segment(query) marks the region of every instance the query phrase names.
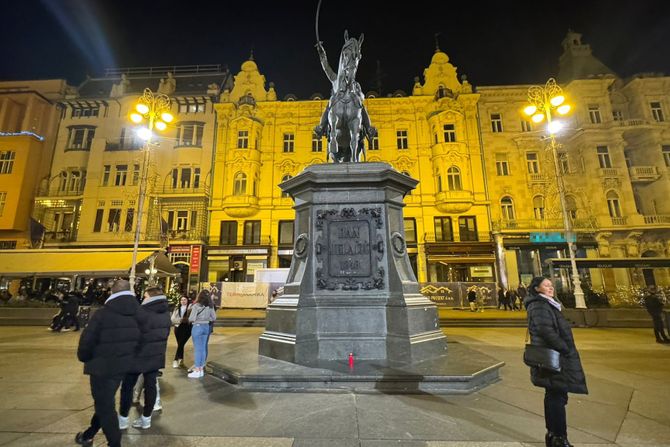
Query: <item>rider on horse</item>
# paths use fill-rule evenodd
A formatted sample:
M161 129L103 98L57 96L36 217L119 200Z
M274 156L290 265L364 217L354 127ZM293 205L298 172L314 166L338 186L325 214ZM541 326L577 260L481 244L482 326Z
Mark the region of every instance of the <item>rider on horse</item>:
M336 162L359 162L359 154L364 151L363 139L367 137L369 142L376 134L376 129L372 126L367 112L363 103L364 97L360 85L355 79L356 73L361 56L361 47L363 40L363 35L358 39L348 37L348 32L344 31L345 42L341 51L338 72L334 72L328 63L326 54L321 41L316 44L322 66L332 85L331 98L318 126L314 130L318 137L327 136L330 156Z

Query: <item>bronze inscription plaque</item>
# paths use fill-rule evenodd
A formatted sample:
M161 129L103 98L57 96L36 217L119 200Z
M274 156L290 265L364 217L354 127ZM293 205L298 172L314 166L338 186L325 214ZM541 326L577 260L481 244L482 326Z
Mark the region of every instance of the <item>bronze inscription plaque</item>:
M371 277L372 265L370 239L370 222L361 220L352 220L350 221L333 221L328 223L328 272L331 277Z

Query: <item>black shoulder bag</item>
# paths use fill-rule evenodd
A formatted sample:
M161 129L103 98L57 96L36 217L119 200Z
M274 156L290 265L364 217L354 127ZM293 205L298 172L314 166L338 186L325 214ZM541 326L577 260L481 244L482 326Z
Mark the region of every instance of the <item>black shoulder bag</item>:
M545 346L528 343L529 339L529 328L527 328L523 360L525 364L532 367L537 367L552 372L561 372L560 359L560 352Z

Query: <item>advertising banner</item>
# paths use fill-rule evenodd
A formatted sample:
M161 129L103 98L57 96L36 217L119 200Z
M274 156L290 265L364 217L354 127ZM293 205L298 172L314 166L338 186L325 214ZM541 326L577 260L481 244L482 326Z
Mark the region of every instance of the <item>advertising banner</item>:
M198 245L193 245L191 248L191 254L190 273L195 273L195 274L199 273L200 269L201 259L201 254L202 246Z
M470 290L474 290L477 295L477 302L479 306L496 306L496 287L495 283L489 282L436 282L434 283L420 283L420 290L421 293L437 304L452 307L468 307L467 295Z
M266 308L269 301L270 293L270 283L242 282L207 282L202 284L202 288L210 291L216 306L224 308Z

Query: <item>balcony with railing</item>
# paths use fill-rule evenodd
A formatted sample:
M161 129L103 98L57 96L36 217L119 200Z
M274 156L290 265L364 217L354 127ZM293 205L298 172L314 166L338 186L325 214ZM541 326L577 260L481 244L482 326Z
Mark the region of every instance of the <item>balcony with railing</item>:
M634 166L629 168L629 174L632 182L651 182L655 181L659 179L661 175L657 167L655 166Z
M105 145L105 151L136 151L142 149L143 145L142 141L135 141L117 140L115 141L107 141Z
M179 187L165 186L157 192L159 197L172 197L179 196L177 197L191 196L195 197L204 196L209 196L209 189L207 186L191 187Z
M665 226L670 225L670 215L645 215L643 216L644 220L644 223L648 225L663 225Z
M565 227L562 218L554 218L550 219L524 219L502 220L492 223L492 227L494 231L518 231L522 232L533 231L546 231L553 230L564 231ZM597 229L597 222L595 218L589 217L585 218L580 218L572 219L572 226L574 230L581 231L591 231Z
M474 202L474 196L472 191L464 190L451 190L449 191L444 191L436 193L435 201L435 205L437 209L444 213L461 213L470 209Z
M598 172L599 177L607 178L610 177L618 177L620 176L620 172L618 168L600 168L599 167Z
M546 183L550 180L549 179L546 175L539 173L528 173L527 175L529 183Z
M194 230L168 230L166 235L170 243L181 241L206 241L207 237L204 231Z
M626 225L627 223L627 217L611 217L612 225L619 226Z
M76 240L76 234L69 230L61 230L57 231L46 231L44 234L44 243L47 244L54 242L71 242Z
M84 185L78 186L75 188L68 188L62 189L58 187L54 187L53 185L50 187L38 187L36 194L36 199L44 199L55 198L55 197L63 199L68 198L79 198L83 195L84 189Z
M424 240L426 244L449 244L456 243L479 242L490 242L493 240L490 232L479 232L470 231L462 233L458 232L454 234L440 239L436 238L434 234L424 234Z
M614 121L616 123L621 127L634 127L645 126L651 124L647 121L642 119L630 119L626 120L622 120Z
M251 195L232 195L224 197L222 208L229 216L239 218L254 216L259 210L258 197Z

